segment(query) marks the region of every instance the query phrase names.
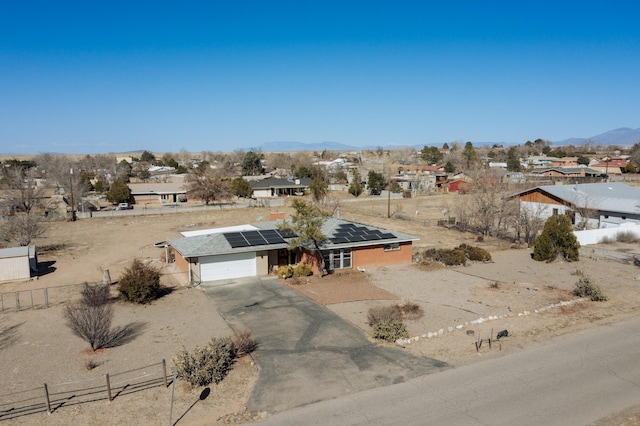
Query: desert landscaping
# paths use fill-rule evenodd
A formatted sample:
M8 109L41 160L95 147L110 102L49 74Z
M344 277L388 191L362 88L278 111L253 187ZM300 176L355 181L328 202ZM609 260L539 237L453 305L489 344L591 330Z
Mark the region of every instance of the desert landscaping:
M210 208L187 213L131 215L47 223L46 234L36 241L40 264L46 265L46 274L30 281L1 283L2 303L0 351L4 373L0 379L0 422L19 425L45 422L52 425L75 424L158 424L172 419L183 425L220 424L259 420L265 413L246 413L244 407L260 371L249 355L239 359L229 375L200 401L201 389L191 389L179 381L174 388L162 385L162 360L166 360L167 375L171 375L171 359L182 346L189 349L206 344L212 337L230 336L233 332L216 310L215 300L209 300L202 290L185 286L186 278L166 261L164 250L153 244L180 236L180 231L254 223L276 212L291 213L288 204L278 208ZM341 203L340 217L418 236L413 252L418 258L421 250L436 247L450 248L461 243L474 244L490 252L493 260L449 268L435 263L404 265L333 274L321 279L314 277L300 284L283 283L331 310L369 334L367 312L373 306L411 302L420 305L425 315L407 322L410 339L394 345L417 356L428 356L456 366L508 354L564 335L635 316L640 300L636 287L640 282L640 270L628 257L640 254L636 244L611 244L582 248L579 262L537 262L531 259L531 250L523 246L436 226L443 209L464 195L450 194L392 200L390 207L379 197L365 197L362 201ZM150 305L115 304L115 325L143 322L142 332L131 342L94 353L64 325L62 307L77 298L83 282L100 282L107 269L114 282L135 257L162 269L162 283L172 291ZM72 388L85 389L101 385L108 373L115 389L127 382L110 403L105 395L94 395L89 403L72 398L53 407L53 413L12 411L13 402L33 398L31 404L42 404L42 385L46 383L51 393ZM589 276L610 299L602 303L578 298L571 293L579 276ZM42 291L47 288L50 308L41 307ZM15 311L15 292L20 290L21 310ZM508 338L494 340L499 330L508 330Z

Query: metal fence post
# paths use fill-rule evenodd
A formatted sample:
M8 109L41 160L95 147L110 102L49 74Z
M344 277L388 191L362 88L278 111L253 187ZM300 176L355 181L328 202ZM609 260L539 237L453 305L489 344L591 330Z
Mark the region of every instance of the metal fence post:
M164 387L168 387L167 379L166 362L164 358L162 361L162 371Z
M44 295L44 300L45 308L49 308L48 297L48 287L46 287L43 289Z
M19 292L15 292L16 302L16 311L20 311L20 307Z
M48 391L48 387L46 383L44 383L43 388L44 386L45 400L47 414L51 414L50 400Z

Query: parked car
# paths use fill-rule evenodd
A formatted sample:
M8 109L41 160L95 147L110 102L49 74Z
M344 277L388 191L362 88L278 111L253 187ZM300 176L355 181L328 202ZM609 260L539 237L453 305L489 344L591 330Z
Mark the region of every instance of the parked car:
M118 206L116 206L115 210L126 210L133 209L134 207L132 204L128 203L119 203Z

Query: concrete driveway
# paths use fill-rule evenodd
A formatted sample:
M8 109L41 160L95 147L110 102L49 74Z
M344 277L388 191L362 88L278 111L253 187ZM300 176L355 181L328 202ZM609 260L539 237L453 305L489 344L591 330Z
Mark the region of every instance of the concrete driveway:
M264 411L272 413L376 387L399 383L418 376L447 368L447 363L424 357L416 357L395 348L377 346L369 341L364 333L326 308L306 298L272 277L230 280L223 282L202 283L202 288L213 300L221 313L232 328L237 331L249 329L260 345L254 355L259 368L259 377L246 408L250 411Z

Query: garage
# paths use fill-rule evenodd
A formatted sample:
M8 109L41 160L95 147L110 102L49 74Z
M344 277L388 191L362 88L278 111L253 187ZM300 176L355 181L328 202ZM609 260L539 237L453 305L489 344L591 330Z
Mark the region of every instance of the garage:
M200 276L202 281L208 281L228 279L255 276L257 275L256 260L256 256L255 252L242 252L244 253L220 254L222 255L200 257Z

